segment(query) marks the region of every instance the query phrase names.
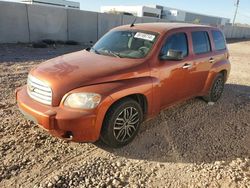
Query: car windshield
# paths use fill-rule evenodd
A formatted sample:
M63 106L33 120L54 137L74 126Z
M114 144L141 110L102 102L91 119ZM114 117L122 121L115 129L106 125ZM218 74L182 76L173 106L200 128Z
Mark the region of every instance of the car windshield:
M143 31L111 31L105 35L92 47L90 51L99 54L112 56L120 58L142 58L144 57L148 54L156 40L157 36L157 34Z

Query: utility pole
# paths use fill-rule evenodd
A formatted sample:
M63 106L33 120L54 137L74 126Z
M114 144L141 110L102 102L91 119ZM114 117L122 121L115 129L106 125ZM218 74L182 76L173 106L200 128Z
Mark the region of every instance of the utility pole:
M238 7L239 7L240 0L237 0L235 5L236 7L236 8L233 20L233 27L235 24L235 22L238 11Z

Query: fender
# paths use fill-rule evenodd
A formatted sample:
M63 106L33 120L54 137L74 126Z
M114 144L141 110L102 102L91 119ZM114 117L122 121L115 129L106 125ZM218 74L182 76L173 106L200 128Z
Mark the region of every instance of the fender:
M113 104L114 103L123 98L130 95L137 94L141 94L146 98L148 106L147 107L147 115L151 114L152 108L152 100L153 96L152 85L152 78L148 76L148 77L133 78L133 79L124 80L116 82L116 84L117 84L115 88L114 87L111 93L110 92L110 96L113 100Z
M159 99L159 92L160 92L159 88L160 84L160 80L154 77L149 76L147 77L143 77L130 79L125 81L121 81L119 86L115 88L115 92L113 92L110 95L113 100L113 104L114 103L120 99L130 95L137 94L141 94L146 97L147 103L147 107L146 120L150 119L160 112L160 100L156 100Z
M230 63L228 62L230 61L225 60L224 61L220 61L214 64L213 65L210 70L208 75L207 78L204 88L202 92L203 94L207 94L209 91L213 82L215 77L219 72L226 71L227 73L225 80L225 82L226 82L230 73L231 67Z
M152 103L153 98L152 81L152 77L148 76L149 77L142 77L116 81L112 82L97 84L89 86L87 86L75 89L66 94L61 101L61 105L63 105L63 103L67 96L71 94L71 93L82 92L88 92L97 93L101 95L102 99L100 103L96 109L94 109L97 118L96 119L95 125L94 129L96 130L95 133L95 140L98 140L100 133L103 121L108 110L112 105L113 104L120 99L133 94L141 94L145 96L147 101L148 106L147 117L152 115L153 108L153 101Z

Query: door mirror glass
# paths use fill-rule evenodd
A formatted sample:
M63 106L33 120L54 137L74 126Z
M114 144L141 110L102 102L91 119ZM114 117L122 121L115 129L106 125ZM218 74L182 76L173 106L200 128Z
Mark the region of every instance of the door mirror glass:
M183 58L183 52L179 50L177 50L169 49L166 54L160 56L160 59L165 60L174 60L176 61L183 60L184 56Z

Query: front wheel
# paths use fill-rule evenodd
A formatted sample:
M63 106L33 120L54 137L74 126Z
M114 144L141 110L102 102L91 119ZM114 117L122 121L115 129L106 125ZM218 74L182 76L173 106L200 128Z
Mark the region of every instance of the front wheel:
M207 96L203 96L203 99L208 102L214 102L218 101L222 94L223 93L225 81L224 80L224 75L221 73L219 73L215 78L211 88L208 95Z
M103 142L110 146L115 148L122 147L128 144L134 139L137 134L139 130L140 125L143 119L143 114L141 106L134 100L130 99L125 99L120 101L119 101L112 106L108 111L105 117L101 133L101 138Z

